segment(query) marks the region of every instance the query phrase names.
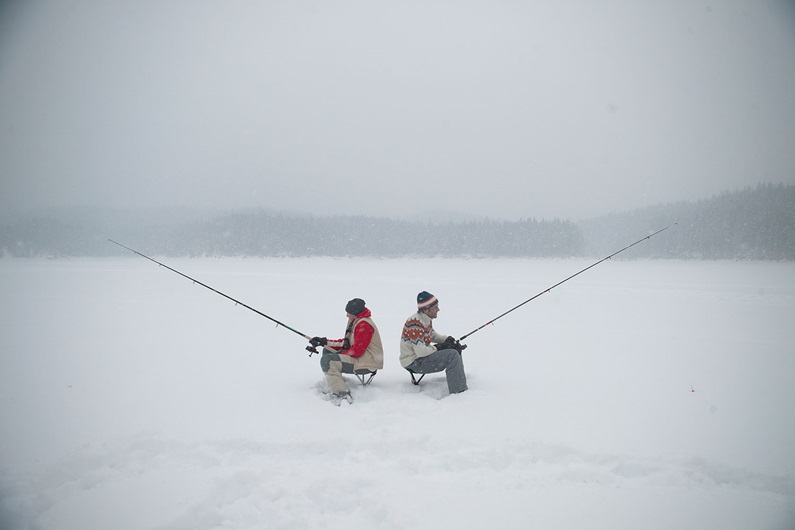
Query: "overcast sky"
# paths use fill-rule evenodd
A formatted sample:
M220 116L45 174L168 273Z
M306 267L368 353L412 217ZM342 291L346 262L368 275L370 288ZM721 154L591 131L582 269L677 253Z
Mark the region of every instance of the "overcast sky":
M702 198L762 182L795 183L795 8L792 0L658 1L615 0L523 1L351 1L69 0L0 2L0 206L3 210L66 205L262 207L310 212L401 216L436 210L497 217L580 218L664 202Z

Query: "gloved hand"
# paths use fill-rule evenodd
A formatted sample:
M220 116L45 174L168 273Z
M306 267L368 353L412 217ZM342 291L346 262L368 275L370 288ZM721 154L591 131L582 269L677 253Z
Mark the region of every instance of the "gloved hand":
M453 342L448 344L443 345L448 348L453 349L459 352L460 353L467 347L465 344L461 344L457 339Z
M467 347L465 344L461 344L459 341L452 337L448 337L443 343L434 344L437 351L448 349L452 349L457 351L460 353Z
M314 337L309 340L311 345L315 347L327 345L327 341L328 342L326 337Z

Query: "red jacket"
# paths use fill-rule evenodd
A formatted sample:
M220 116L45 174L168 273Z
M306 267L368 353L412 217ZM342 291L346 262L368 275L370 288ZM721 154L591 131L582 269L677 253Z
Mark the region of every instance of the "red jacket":
M338 350L338 353L348 355L354 358L360 357L365 351L369 345L374 333L373 327L365 321L360 321L352 331L353 335L352 345L349 349L344 349L344 339L334 340L329 340L327 346ZM366 308L356 316L357 319L362 318L369 318L371 315L370 309Z

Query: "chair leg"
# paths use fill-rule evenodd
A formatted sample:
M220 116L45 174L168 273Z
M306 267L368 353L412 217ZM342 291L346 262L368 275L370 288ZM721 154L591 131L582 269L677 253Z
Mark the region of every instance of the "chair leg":
M377 372L378 371L370 371L372 372L358 373L353 374L359 379L363 387L369 385L372 381Z

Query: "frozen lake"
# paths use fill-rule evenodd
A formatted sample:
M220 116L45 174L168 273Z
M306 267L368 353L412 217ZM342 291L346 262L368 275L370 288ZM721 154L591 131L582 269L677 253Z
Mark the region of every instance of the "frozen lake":
M398 340L403 322L415 309L416 292L427 289L441 300L436 330L459 337L594 262L589 260L307 259L161 259L167 264L309 335L343 336L346 301L357 296L367 301L385 344L385 367L368 388L351 385L356 403L337 408L324 399L319 357L308 358L305 339L151 262L134 256L112 259L0 260L0 528L58 530L381 528L544 528L784 530L795 526L795 263L608 260L468 337L464 358L471 391L448 397L443 375L431 375L417 388L398 364Z

